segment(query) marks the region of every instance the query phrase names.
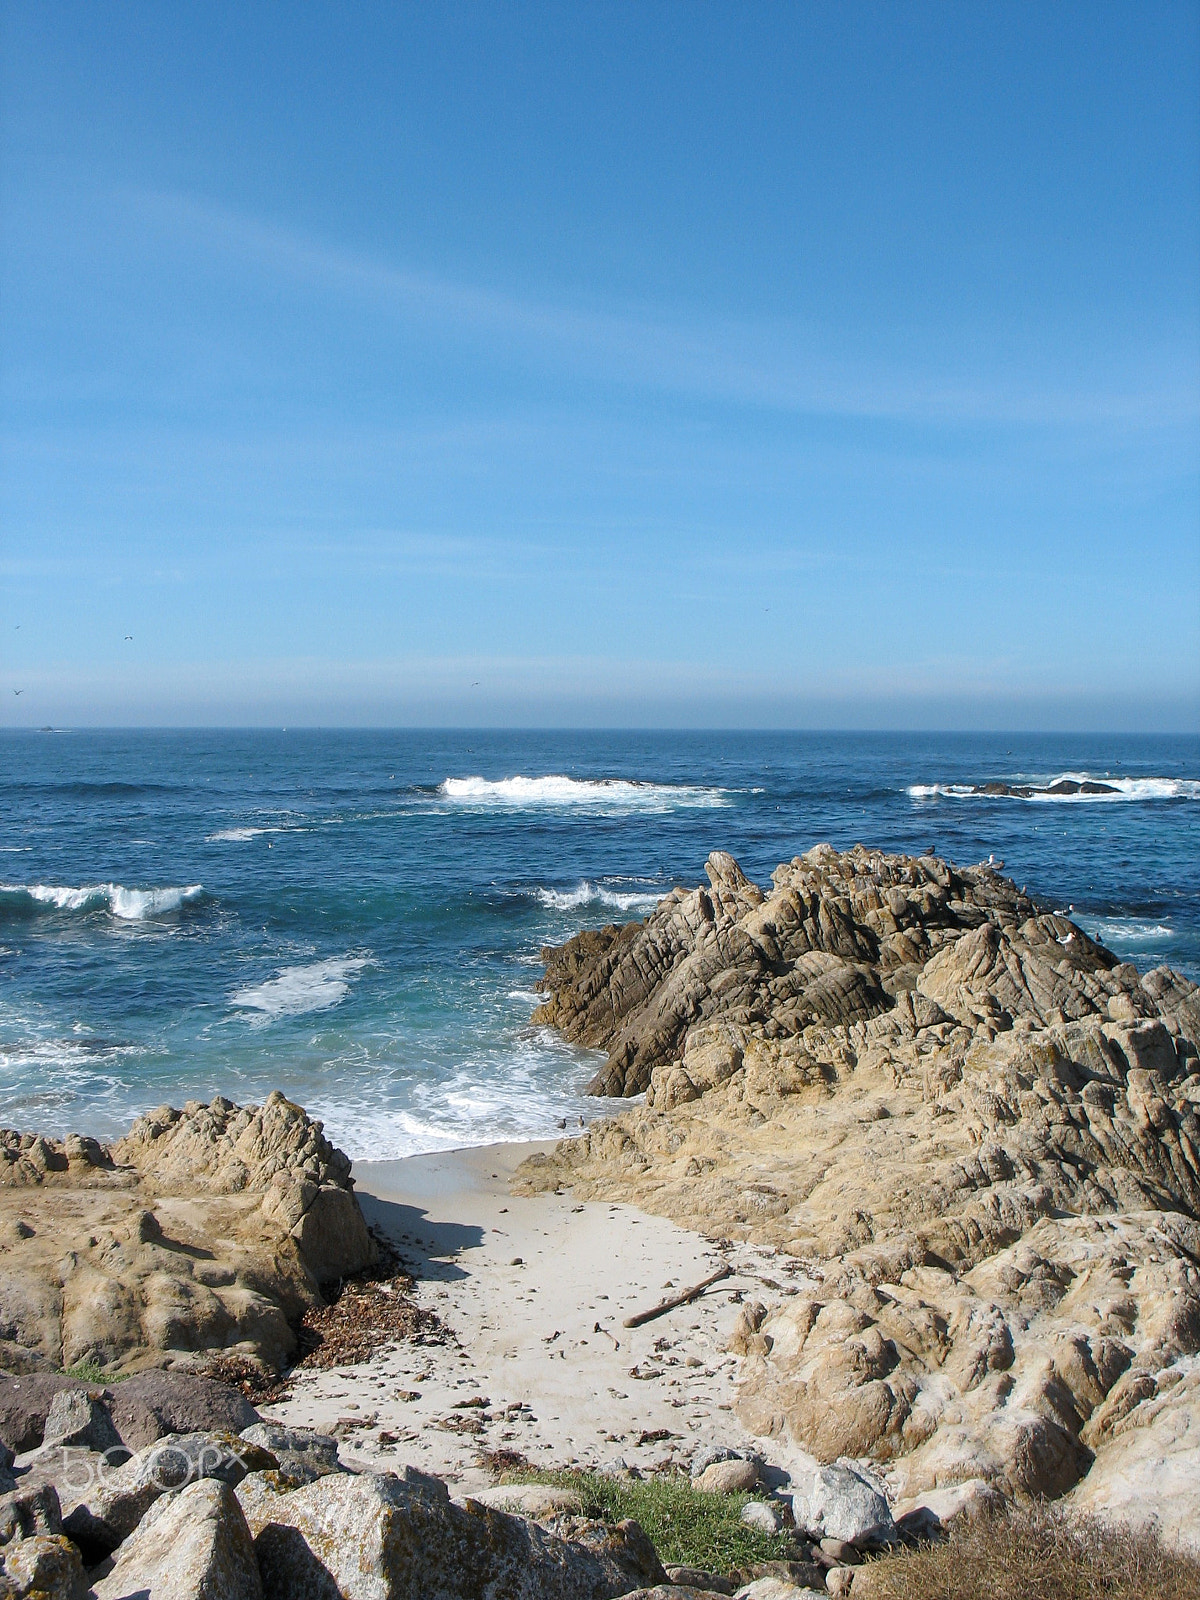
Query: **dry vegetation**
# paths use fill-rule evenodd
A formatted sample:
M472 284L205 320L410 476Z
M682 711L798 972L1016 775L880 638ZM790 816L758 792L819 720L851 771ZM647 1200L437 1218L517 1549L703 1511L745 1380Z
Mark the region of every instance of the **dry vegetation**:
M1114 1527L1093 1518L1074 1518L1053 1504L1040 1504L1005 1515L955 1523L948 1541L887 1557L864 1567L856 1577L852 1594L868 1600L1200 1600L1200 1560L1165 1548L1153 1532Z

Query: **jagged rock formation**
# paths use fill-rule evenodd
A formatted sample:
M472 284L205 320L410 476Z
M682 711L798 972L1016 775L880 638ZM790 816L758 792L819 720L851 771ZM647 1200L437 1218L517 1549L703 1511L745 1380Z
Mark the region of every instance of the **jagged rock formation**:
M756 1431L784 1433L822 1462L856 1456L884 1464L897 1497L979 1477L1015 1494L1099 1493L1143 1513L1150 1481L1182 1487L1154 1502L1168 1528L1200 1528L1200 988L1165 968L1140 976L1063 917L1044 913L988 865L959 870L939 860L819 847L779 869L765 898L726 855L709 858L710 890L676 891L642 924L584 935L546 956L549 999L539 1015L580 1041L609 1049L595 1091L646 1095L646 1102L522 1169L526 1189L570 1185L583 1197L628 1200L713 1235L770 1243L806 1265L791 1294L745 1309L734 1345L745 1357L740 1413Z
M319 1124L276 1092L260 1107L240 1108L219 1097L208 1106L190 1102L182 1112L165 1107L139 1120L124 1139L110 1147L73 1135L61 1141L0 1131L0 1367L15 1372L90 1362L114 1373L167 1364L202 1364L215 1353L239 1355L278 1369L296 1349L295 1326L306 1308L321 1304L320 1283L363 1269L375 1254L352 1188L347 1158L326 1141Z

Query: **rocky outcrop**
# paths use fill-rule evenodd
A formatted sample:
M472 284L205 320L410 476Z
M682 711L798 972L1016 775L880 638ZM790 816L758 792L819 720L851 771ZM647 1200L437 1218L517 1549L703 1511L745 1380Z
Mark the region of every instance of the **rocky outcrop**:
M778 869L764 897L724 855L709 858L710 889L674 893L644 923L584 936L547 955L545 1020L610 1053L593 1088L628 1094L646 1088L646 1103L525 1165L521 1187L571 1186L582 1196L631 1201L714 1236L770 1244L792 1259L791 1290L744 1306L732 1346L744 1357L740 1413L754 1430L785 1435L820 1463L850 1457L878 1462L897 1498L978 1478L1012 1495L1053 1495L1107 1481L1131 1506L1145 1488L1149 1459L1171 1459L1181 1483L1194 1463L1200 1417L1191 1369L1200 1357L1200 988L1165 968L1140 976L1064 917L1042 911L988 865L960 870L938 860L819 848Z
M296 1350L296 1325L305 1310L322 1304L320 1284L361 1271L375 1254L355 1197L347 1158L327 1142L319 1124L276 1092L259 1107L240 1108L219 1097L207 1106L189 1102L182 1112L165 1107L139 1120L124 1139L109 1148L75 1135L61 1141L0 1132L0 1367L16 1372L88 1363L114 1373L167 1364L202 1366L214 1353L233 1354L278 1369Z

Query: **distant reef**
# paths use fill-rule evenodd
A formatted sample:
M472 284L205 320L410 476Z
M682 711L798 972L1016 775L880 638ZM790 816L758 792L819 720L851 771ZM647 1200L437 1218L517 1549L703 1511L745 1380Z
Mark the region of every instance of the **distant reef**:
M939 859L819 846L776 869L766 894L725 853L709 856L706 887L675 891L643 922L588 932L544 953L546 998L535 1019L608 1054L590 1092L646 1100L523 1166L518 1183L527 1191L570 1185L580 1197L627 1201L717 1237L771 1244L803 1265L778 1295L744 1305L733 1346L744 1358L739 1413L755 1432L784 1436L823 1462L847 1456L876 1462L897 1499L980 1479L1015 1497L1071 1495L1073 1503L1132 1521L1156 1518L1168 1539L1196 1542L1200 1518L1200 987L1164 966L1144 974L1029 897L990 864L961 868Z

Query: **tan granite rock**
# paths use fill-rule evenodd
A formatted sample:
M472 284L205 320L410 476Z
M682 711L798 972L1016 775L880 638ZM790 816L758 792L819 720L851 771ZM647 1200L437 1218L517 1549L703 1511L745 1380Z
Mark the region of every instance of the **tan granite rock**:
M155 1600L262 1600L263 1591L249 1527L234 1493L226 1484L209 1480L196 1482L153 1505L121 1547L109 1573L94 1584L96 1600L138 1600L147 1594Z
M200 1367L213 1352L234 1353L277 1367L295 1350L295 1325L306 1308L320 1303L320 1282L359 1271L375 1253L352 1190L348 1162L301 1109L275 1093L260 1107L239 1108L218 1097L208 1107L192 1102L181 1112L167 1107L139 1120L125 1138L110 1148L75 1136L62 1142L0 1131L0 1356L0 1363L16 1371L38 1363L61 1368L89 1361L113 1373L172 1362Z
M1128 1505L1151 1492L1151 1457L1189 1468L1200 1422L1195 1388L1180 1375L1200 1354L1200 988L1165 968L1140 976L1063 917L1041 911L992 869L821 847L775 871L773 892L756 900L725 863L710 864L711 891L675 892L644 922L547 951L545 1020L611 1052L596 1086L628 1091L647 1086L646 1103L525 1164L518 1189L572 1187L580 1197L631 1202L716 1237L778 1248L796 1293L756 1296L742 1306L730 1348L744 1358L739 1413L753 1430L785 1436L816 1459L869 1458L885 1467L891 1492L903 1499L975 1478L1013 1495L1062 1494L1082 1479L1129 1482Z

